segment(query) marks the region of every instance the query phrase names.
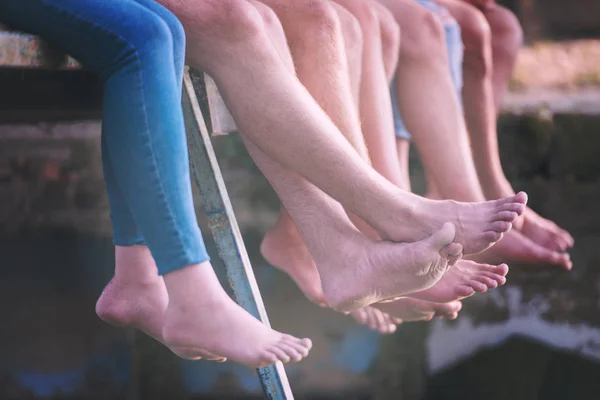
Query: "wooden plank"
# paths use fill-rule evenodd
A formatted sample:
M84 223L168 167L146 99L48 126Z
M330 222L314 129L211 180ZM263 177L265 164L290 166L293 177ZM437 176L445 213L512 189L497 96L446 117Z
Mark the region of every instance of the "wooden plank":
M208 101L212 130L211 134L214 136L222 135L226 135L237 130L236 124L219 92L215 82L209 76L205 74L205 84L206 94Z
M79 63L72 58L59 52L55 51L37 36L25 33L13 31L0 24L0 68L43 69L55 70L80 68ZM237 127L222 98L213 80L207 76L206 83L206 100L211 118L211 132L214 136L227 134L236 131Z
M186 68L184 83L183 105L192 169L203 200L203 205L220 256L224 263L229 283L232 288L236 302L266 325L270 326L261 296L225 186L207 128L199 106L194 85L203 81L203 74ZM263 368L259 368L258 372L263 389L268 399L294 399L282 363Z
M54 50L38 37L30 34L5 30L0 30L0 67L42 68L49 69L71 69L80 67L76 61L70 57Z

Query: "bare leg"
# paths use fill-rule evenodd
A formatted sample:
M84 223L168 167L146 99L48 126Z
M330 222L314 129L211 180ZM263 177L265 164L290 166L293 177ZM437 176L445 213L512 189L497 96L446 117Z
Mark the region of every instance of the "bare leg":
M353 90L350 84L349 54L353 62L361 59L362 37L360 26L349 15L345 22L346 26L342 29L339 10L326 1L304 0L261 0L275 11L284 28L295 67L298 79L362 157L367 160L368 154L360 128L358 113L354 104ZM344 34L348 38L345 45ZM308 31L313 30L315 34Z
M397 57L400 46L400 34L398 26L389 12L377 2L370 0L334 0L349 11L358 21L363 38L362 67L360 86L359 106L362 129L373 167L388 180L398 186L397 180L401 175L394 144L394 131L391 101L388 87L389 83L384 62L383 42L385 37L387 68L395 71L394 57Z
M315 272L314 265L307 249L299 238L289 241L292 252L285 251L283 237L293 238L296 229L284 229L279 223L266 237L263 243L263 253L267 259L287 261L289 265L295 265L299 268L292 268L290 273L307 293L322 293L315 288L319 282L317 273L309 274L309 270ZM491 272L484 268L503 268L499 267L484 266L473 263L471 268L466 267L457 269L454 273L449 276L448 281L425 292L419 294L423 297L439 298L443 296L452 298L456 296L466 296L478 291L484 291L489 287L474 279L487 280L490 288L499 285L495 282L504 279L496 270L491 273L497 280L490 280L484 275ZM352 314L359 321L367 320L381 332L389 333L389 322L387 317L376 311L370 310L358 310ZM375 31L375 40L380 40L380 31ZM369 31L363 30L363 37L367 37ZM388 137L393 138L393 129L388 133ZM364 57L373 57L365 51ZM359 13L365 9L358 8L355 12ZM465 293L466 286L470 288L469 293ZM362 82L373 81L365 78ZM385 96L389 97L389 93L386 89ZM502 274L506 275L506 269ZM452 288L451 292L446 288ZM292 257L299 254L299 257ZM389 117L391 120L391 111Z
M409 140L398 138L396 138L396 148L399 165L400 171L401 169L400 183L399 187L404 188L408 191L411 191L410 168L409 160L410 146L411 144ZM429 184L428 180L428 189L430 189ZM434 197L430 198L438 199Z
M400 25L403 32L403 41L400 51L400 65L396 73L396 92L401 112L408 130L413 134L414 140L424 162L444 197L467 201L482 201L484 198L472 160L466 129L462 116L461 107L452 82L446 49L444 29L436 15L423 7L411 1L380 0L392 13ZM449 179L457 176L461 179Z
M492 79L492 87L494 95L494 102L497 115L499 112L503 98L508 86L509 81L512 76L514 68L523 40L523 34L522 29L515 15L507 9L496 3L492 3L482 11L487 20L491 30L493 70Z
M266 233L260 246L261 253L267 262L286 273L293 279L308 299L322 307L328 307L327 301L323 293L320 276L310 253L304 242L300 236L294 223L282 204L278 219L274 226ZM258 10L262 17L266 31L274 48L287 69L292 74L296 73L283 29L277 17L271 9L258 1L249 2Z
M498 114L502 100L513 72L514 67L522 41L523 34L519 23L515 16L508 9L494 3L483 11L490 26L492 34L492 50L493 66L492 85L497 115ZM538 215L532 210L528 208L523 219L521 232L535 242L553 250L563 250L574 245L574 239L568 232L560 228L553 222ZM496 197L501 197L511 192L495 192Z
M286 170L246 139L247 148L259 167L271 182L294 219L314 258L323 282L323 293L326 303L336 308L356 308L374 301L368 287L358 288L351 288L347 280L344 289L340 288L339 272L332 271L344 268L346 272L352 274L372 263L367 260L361 263L361 257L353 258L351 253L375 251L378 247L382 252L384 243L372 241L357 232L344 214L340 205L298 175ZM288 229L276 228L281 232L287 233L287 239L296 237L294 249L303 249L293 253L302 255L291 264L296 266L292 271L300 284L308 282L307 290L318 293L322 288L318 284L319 273L307 274L307 271L316 272L315 265L302 241L294 231L284 232ZM268 235L263 242L262 249L264 255L271 249L287 245L284 243L275 243L279 238L274 235ZM291 68L289 55L281 41L275 38L280 58ZM282 35L280 27L274 26L269 30L272 36ZM346 249L350 252L331 254L330 248ZM451 256L455 256L460 246L455 246ZM315 280L300 278L315 275ZM368 314L382 314L369 309ZM319 220L321 225L314 225L313 220ZM400 245L394 245L394 250L401 250ZM390 329L386 326L379 325L379 329ZM277 254L269 251L271 258ZM379 267L385 267L385 263L380 263ZM434 257L440 252L435 250ZM357 265L355 269L349 265ZM261 8L264 17L265 10ZM388 318L382 315L382 320ZM313 206L307 208L308 203Z
M335 309L342 311L352 311L389 298L401 297L400 292L405 294L415 291L414 287L421 286L430 287L441 278L448 268L448 259L457 257L462 251L462 246L452 242L455 233L452 224L447 224L438 232L424 240L409 244L373 241L356 230L345 214L341 205L296 174L286 170L263 153L249 141L245 140L247 148L257 165L269 180L296 224L300 233L311 253L318 269L327 303ZM398 260L406 260L402 265L398 264Z
M462 1L450 0L439 0L439 3L445 6L460 25L464 45L463 74L464 85L463 92L464 115L468 126L473 150L472 154L484 191L490 179L500 176L504 177L499 157L497 137L495 128L496 120L496 114L491 83L492 69L491 36L489 27L484 17L475 7ZM436 177L436 184L440 181ZM504 179L505 184L509 183Z
M327 306L318 271L310 253L283 205L277 222L266 234L261 244L261 253L268 262L289 274L306 296L312 301L323 307ZM349 69L348 69L355 98L356 101L359 96L362 44L360 33L352 29L343 29L348 59ZM270 10L260 3L252 2L262 14L268 34L278 53L290 71L295 74L294 66L284 34L279 21L268 17ZM351 313L357 322L364 324L368 324L370 328L376 330L382 334L394 332L396 328L392 318L379 310L370 307L366 307Z
M423 238L441 228L446 219L458 222L457 240L466 244L465 253L478 252L488 247L500 238L524 207L526 196L520 195L499 201L477 204L430 201L400 190L373 170L365 163L294 77L290 75L264 33L258 12L246 10L248 4L234 0L205 0L201 3L178 3L169 5L187 28L189 49L188 58L192 64L209 72L216 81L241 130L267 153L287 167L299 172L373 226L383 235L394 240L416 240ZM322 27L314 30L307 29L307 34L331 36L331 32ZM222 14L216 12L224 8L233 11ZM260 82L260 85L248 85L248 82Z
M447 7L460 24L465 49L464 58L464 84L463 91L465 115L471 138L474 159L485 196L489 199L498 198L514 194L513 188L504 175L499 154L496 122L498 107L512 72L521 38L521 31L514 15L507 10L495 4L486 8L485 15L470 4L454 0L438 0ZM527 210L515 226L519 231L536 243L553 250L564 251L574 244L572 236L552 222L541 217L531 209ZM489 22L494 24L495 32L491 30Z
M401 34L398 26L389 10L378 2L374 0L375 9L379 18L380 23L381 43L383 63L388 86L392 83L398 65L401 42ZM409 161L410 141L404 139L396 138L396 157L390 156L390 162L397 161L398 168L391 169L389 173L396 171L397 177L391 182L397 182L397 186L407 191L411 192ZM386 171L378 171L383 175L387 177ZM380 134L388 135L387 131ZM371 158L377 158L372 153Z

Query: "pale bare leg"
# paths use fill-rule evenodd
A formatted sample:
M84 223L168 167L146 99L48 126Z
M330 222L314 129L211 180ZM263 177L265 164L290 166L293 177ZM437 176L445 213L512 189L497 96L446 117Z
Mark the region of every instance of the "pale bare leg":
M266 234L261 244L261 254L272 265L289 274L306 296L312 301L323 307L328 307L323 291L319 274L315 264L304 242L300 236L295 225L282 205L277 223ZM280 22L269 16L270 10L260 2L251 1L263 17L268 34L274 46L290 72L295 74L293 62ZM360 81L360 66L362 50L362 39L359 32L352 29L343 30L348 59L348 69L353 95L358 100ZM388 316L373 317L374 314L383 314L381 311L366 307L360 311L371 317L366 320L356 319L362 323L367 324L382 333L387 333L391 324L395 331L395 326ZM382 323L374 325L371 321L378 321Z
M400 51L400 66L396 72L396 92L403 119L420 153L422 159L444 197L467 201L480 201L484 199L472 159L466 130L459 101L454 89L450 73L443 26L436 15L413 1L380 0L392 13L400 25L403 32L403 41ZM461 179L449 179L456 176Z
M448 258L454 258L460 253L461 245L453 244L448 246L453 229L450 225L433 237L412 246L373 241L361 234L353 227L339 204L299 176L285 169L269 157L243 136L250 154L273 185L288 210L295 220L304 240L314 257L315 263L302 262L296 264L301 266L304 272L314 264L318 267L322 280L326 303L338 309L352 309L367 305L376 300L372 298L373 288L368 281L363 281L364 285L354 283L350 285L340 274L347 273L355 277L359 270L368 275L377 275L376 269L386 269L393 266L385 261L386 246L392 245L392 252L422 253L416 258L423 261L426 268L444 268ZM263 254L267 253L267 248L279 247L269 245L269 239L263 242ZM287 59L284 48L280 46L280 56L283 60ZM377 296L389 296L384 287ZM302 260L308 260L307 251L302 250ZM400 285L395 284L392 291L401 290ZM411 269L410 265L404 265L399 268ZM288 230L278 227L279 233ZM331 249L339 250L335 254L331 254ZM438 250L434 250L437 245L444 245ZM314 274L315 282L319 274ZM315 289L316 281L310 289ZM270 34L276 33L274 28ZM373 279L379 281L382 277ZM378 259L372 262L373 257ZM261 8L262 13L267 12ZM296 249L301 248L301 243Z
M296 234L295 227L291 222L283 226L281 217L275 228L268 234L263 242L263 254L275 264L281 264L286 260L292 265L303 265L303 268L293 269L290 273L309 297L314 298L321 295L319 278L309 253L299 238L288 241L292 243L290 251L282 252L275 243L285 244L281 241L282 237L294 238ZM503 278L495 269L493 273L486 270L493 268L500 269L504 267L483 266L475 263L467 263L464 267L456 270L445 283L436 288L437 284L427 292L420 293L421 297L439 298L443 295L452 299L456 297L464 297L472 294L476 291L484 291L491 287L496 287ZM389 319L372 310L360 310L352 313L356 320L360 322L370 321L371 326L383 333L387 333L389 326ZM375 30L378 41L381 34L379 30ZM484 275L488 273L497 280L490 279ZM365 29L362 36L367 39L368 33ZM365 51L365 57L373 58L369 53ZM363 79L363 83L373 81L368 79ZM383 94L389 98L389 94L387 90ZM390 113L389 118L391 120L391 104L389 104ZM389 126L388 131L393 131L393 127ZM387 136L393 139L393 134ZM465 293L468 287L470 292ZM392 162L398 162L394 158Z
M304 242L300 236L294 223L282 204L278 219L274 226L266 233L260 246L261 253L267 262L286 273L293 279L308 299L322 307L327 307L327 301L323 293L320 276L310 253ZM273 47L289 72L295 76L294 65L281 24L274 13L270 8L258 1L250 1L260 14L264 22L264 26Z
M169 0L163 0L178 16L186 28L189 47L188 57L191 64L208 71L216 81L241 130L265 152L287 167L300 173L361 217L385 236L396 241L422 239L441 228L447 219L458 224L456 240L466 244L465 254L481 251L500 239L510 223L523 208L526 198L522 195L498 201L479 204L428 201L399 189L369 167L299 83L286 69L263 30L259 13L247 3L236 0L209 0L169 4ZM336 23L315 29L307 29L308 34L331 36ZM311 10L320 18L329 18L327 13L319 14L318 7ZM260 82L260 85L248 85L248 82Z
M263 153L249 141L246 140L247 149L274 188L293 219L317 266L322 283L323 291L328 304L333 308L342 311L352 311L382 300L402 296L393 293L410 293L418 286L430 287L441 278L448 268L448 259L456 257L461 254L462 246L453 242L455 231L451 224L447 224L438 232L426 239L410 244L373 241L357 231L346 216L341 205L296 174L286 170ZM400 265L397 260L403 260Z
M333 0L352 14L358 22L362 35L363 43L361 64L359 66L362 72L360 78L360 95L358 100L362 130L367 146L372 165L379 173L391 182L399 186L397 181L402 175L397 158L394 142L394 136L387 133L394 131L391 100L389 92L389 81L384 60L387 64L387 69L395 71L400 43L400 33L399 28L392 16L387 10L375 1L369 0ZM386 46L385 57L383 49L384 41ZM358 68L351 66L351 70Z
M493 67L492 76L492 88L494 95L494 102L497 116L499 114L500 108L510 80L513 74L514 68L523 40L523 32L519 22L514 14L504 7L494 2L482 10L491 30L492 52Z
M465 48L463 68L464 84L463 90L464 112L470 135L474 159L485 196L490 199L513 195L514 191L504 174L499 156L496 120L500 103L510 79L522 37L521 29L515 16L508 10L494 3L485 8L484 13L468 3L455 0L439 0L438 2L448 8L460 25ZM574 240L570 234L528 208L521 219L517 221L515 228L536 243L553 250L564 251L573 246Z

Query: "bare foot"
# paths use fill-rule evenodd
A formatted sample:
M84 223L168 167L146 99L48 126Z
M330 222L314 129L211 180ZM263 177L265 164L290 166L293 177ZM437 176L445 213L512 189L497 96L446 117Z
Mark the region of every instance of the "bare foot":
M374 242L357 232L354 238L345 238L345 242L329 255L330 260L320 271L325 296L329 305L339 311L353 311L387 299L401 297L409 293L429 288L439 281L449 267L449 259L456 259L462 252L462 245L454 243L455 229L451 223L447 223L438 231L426 239L413 243L397 243L385 241Z
M96 314L104 321L114 326L123 327L132 327L140 330L157 340L162 342L162 327L164 314L168 304L168 295L162 278L157 274L155 278L150 281L140 282L131 282L120 279L115 276L106 286L96 304Z
M383 334L391 334L395 332L398 324L402 323L402 320L393 317L374 307L371 306L363 308L351 312L350 314L359 324L366 325L371 329Z
M374 304L375 307L392 316L400 319L404 322L415 321L428 321L436 317L441 317L449 319L455 319L462 307L461 301L456 301L445 303L439 303L410 298L403 298L393 301Z
M279 222L266 233L260 247L261 253L267 262L286 273L293 279L308 299L322 307L328 307L323 291L319 274L312 257L293 223L284 223ZM359 324L366 325L382 334L395 333L396 325L393 318L379 310L372 307L366 307L349 313Z
M520 232L537 244L550 250L563 252L574 246L574 239L568 232L558 226L553 222L542 217L527 206L521 218L513 223L514 229ZM486 196L491 199L504 197L514 193L512 186L504 176L496 176L489 179L482 179L482 187Z
M104 321L113 326L138 329L163 344L162 331L164 316L168 303L168 295L163 278L159 276L154 260L146 246L136 246L122 247L118 246L116 250L116 274L104 289L96 304L96 313ZM204 351L198 358L202 358L219 362L225 362L225 358Z
M218 355L253 368L262 367L281 361L283 362L298 361L307 356L312 345L310 339L300 339L276 331L266 326L235 303L223 290L209 262L204 262L167 273L164 277L170 300L165 315L162 333L166 345L177 355L186 359L195 359L205 352Z
M506 283L506 276L508 272L508 266L505 264L498 265L480 264L473 261L465 260L460 260L432 287L423 291L409 294L408 297L435 302L444 303L463 299L472 295L476 292L485 292L489 289L498 287Z
M572 263L570 257L567 253L562 253L548 249L537 244L521 233L515 230L505 235L503 239L492 248L480 254L475 255L468 257L472 260L482 262L498 263L502 262L522 264L527 264L543 266L546 265L556 265L568 270L572 270Z
M561 228L553 222L540 216L536 212L529 208L527 208L522 217L515 223L515 228L534 242L542 246L551 250L562 252L566 251L574 245L574 239L567 231Z
M278 223L266 233L260 246L261 254L268 263L288 274L295 282L308 299L322 307L327 307L327 301L323 293L320 276L316 266L310 253L304 242L293 224L285 227Z
M398 242L415 240L415 225L420 227L421 232L430 234L439 228L447 220L456 226L456 235L455 242L461 244L465 255L478 253L487 249L500 240L503 234L509 232L513 222L524 212L527 201L527 196L523 191L515 195L498 200L479 203L469 203L446 200L439 201L426 199L420 204L414 216L414 224L392 218L382 222L379 228L385 237Z

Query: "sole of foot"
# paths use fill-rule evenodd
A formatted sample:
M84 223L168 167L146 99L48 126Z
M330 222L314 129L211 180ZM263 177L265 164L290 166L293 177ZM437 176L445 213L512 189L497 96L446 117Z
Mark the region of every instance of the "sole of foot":
M436 317L451 319L455 319L462 308L462 302L456 301L445 303L439 303L410 298L403 298L394 301L377 303L373 306L394 317L400 319L404 322L419 321L429 321Z
M261 244L260 249L263 258L270 264L289 275L308 299L323 308L328 307L323 291L319 274L315 264L305 244L296 231L273 228L267 232ZM356 322L382 334L390 334L396 332L396 324L395 319L379 310L372 307L366 307L349 313Z
M409 294L408 297L423 300L441 303L451 302L469 297L476 293L481 293L505 284L509 269L506 264L494 265L478 263L470 260L460 260L453 266L452 266L436 284L430 288L419 292Z
M493 263L506 262L510 264L529 265L538 267L557 266L569 271L574 267L569 254L551 250L540 245L534 242L518 231L510 231L500 242L490 249L480 254L469 256L469 259L480 262L488 262Z
M253 368L265 367L280 361L284 362L299 361L307 356L312 346L310 339L300 339L271 329L252 316L232 300L222 288L209 262L204 262L167 273L164 277L170 300L165 313L162 335L165 345L180 357L187 359L197 359L207 352Z
M338 311L349 312L386 300L429 288L440 280L449 267L449 260L458 258L462 252L462 246L454 242L455 228L451 223L447 223L438 231L426 239L412 243L397 243L385 241L374 242L362 237L363 243L347 242L347 248L338 249L332 262L340 263L340 267L323 270L321 274L325 296L328 304Z

